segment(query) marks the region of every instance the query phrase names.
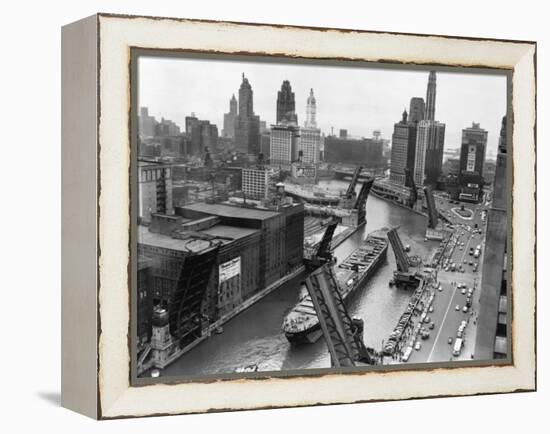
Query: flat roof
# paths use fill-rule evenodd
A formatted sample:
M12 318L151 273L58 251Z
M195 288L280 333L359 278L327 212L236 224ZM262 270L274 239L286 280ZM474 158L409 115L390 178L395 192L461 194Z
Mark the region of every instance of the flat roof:
M158 247L181 251L203 252L214 246L212 244L218 242L224 245L236 240L261 232L257 229L253 229L219 224L205 230L197 231L189 231L190 237L186 239L174 238L169 235L149 232L148 227L141 225L138 228L138 243ZM205 234L213 239L201 239L200 234ZM193 233L200 235L193 237ZM187 231L182 231L182 233L186 233Z
M219 224L205 230L199 231L202 233L217 237L222 237L229 238L233 240L239 239L261 232L257 229L244 228Z
M172 238L172 236L149 232L148 227L140 225L138 228L138 244L142 244L156 247L163 248L185 252L192 252L199 253L207 251L215 246L214 243L217 239L209 240L203 240L198 237L186 239L182 239ZM227 243L228 239L219 239L223 244Z
M280 213L267 210L249 208L220 204L197 203L195 204L187 205L180 208L198 212L225 217L231 217L246 218L258 220L265 220L276 216Z

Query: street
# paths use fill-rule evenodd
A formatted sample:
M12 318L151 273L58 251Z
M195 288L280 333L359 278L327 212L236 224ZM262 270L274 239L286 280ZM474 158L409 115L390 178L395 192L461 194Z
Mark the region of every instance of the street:
M458 211L460 205L450 203L446 198L437 195L436 200L438 209L455 227L450 241L437 273L438 281L441 285L441 291L434 290L435 295L432 305L433 311L428 314L435 326L426 340L418 339L421 344L421 349L412 351L408 363L441 362L455 360L471 360L474 356L477 316L479 308L480 285L484 252L485 222L482 217L483 210L487 207L487 203L465 205L466 213L468 209L474 213L470 216L462 217ZM458 356L453 356L453 348L457 335L458 329L462 321L466 321L466 325L463 335L464 344ZM464 313L468 292L468 288L474 288L471 300L471 307ZM480 256L476 258L469 254L471 247L474 251L479 244L481 248ZM456 271L452 271L450 267L446 270L445 263L449 264L456 263ZM476 272L470 262L479 264ZM465 285L465 290L457 287L461 284ZM464 271L459 270L460 265ZM481 229L481 234L476 230ZM427 321L424 326L428 326Z

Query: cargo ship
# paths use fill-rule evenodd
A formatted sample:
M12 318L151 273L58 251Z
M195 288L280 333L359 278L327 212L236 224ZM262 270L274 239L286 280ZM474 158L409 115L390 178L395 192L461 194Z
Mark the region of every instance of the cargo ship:
M353 293L364 286L386 259L388 243L384 231L376 231L369 234L358 249L357 249L342 262L334 267L335 274L343 300L347 303ZM282 327L288 341L292 343L314 343L321 337L322 331L311 298L303 284L301 290L302 297L296 306L285 316Z

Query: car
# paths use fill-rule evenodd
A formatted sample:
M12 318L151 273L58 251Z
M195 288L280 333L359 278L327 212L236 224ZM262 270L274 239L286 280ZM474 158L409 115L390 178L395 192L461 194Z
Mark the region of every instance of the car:
M461 292L461 294L466 294L466 288L464 287L462 287Z
M423 321L425 323L429 323L431 320L432 319L428 316L426 316Z
M440 292L442 291L442 287L440 284L437 289L438 289L439 293Z
M451 337L449 337L447 342L449 343L447 344L452 344L453 342L453 338Z
M460 306L458 304L455 306L455 310L458 311L460 310Z
M433 322L431 322L429 326L429 329L433 330L435 326L435 323Z
M465 313L469 312L468 311L468 306L464 305L466 306L463 306L462 311Z
M414 349L418 351L419 350L421 349L421 344L418 340L415 344Z

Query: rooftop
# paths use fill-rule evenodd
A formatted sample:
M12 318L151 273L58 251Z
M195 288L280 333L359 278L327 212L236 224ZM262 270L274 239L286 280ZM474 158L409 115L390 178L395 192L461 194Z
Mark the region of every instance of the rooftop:
M201 239L200 236L183 239L172 238L172 236L149 232L148 227L140 225L138 228L138 244L142 244L162 248L179 251L201 253L205 252L216 246L216 240L219 243L225 243L229 240L219 239Z
M260 232L259 230L255 229L244 228L219 224L207 229L200 232L216 237L220 237L227 238L234 240L243 238Z
M245 218L259 220L265 220L277 216L279 213L273 211L251 208L247 208L222 204L195 203L181 208L197 212L224 217L230 217Z
M259 232L259 230L225 225L217 225L202 231L197 232L191 231L181 231L178 238L162 234L149 232L148 227L140 225L138 228L138 243L163 248L174 250L200 253L204 252L214 247L219 244L224 245L236 240L241 239Z

